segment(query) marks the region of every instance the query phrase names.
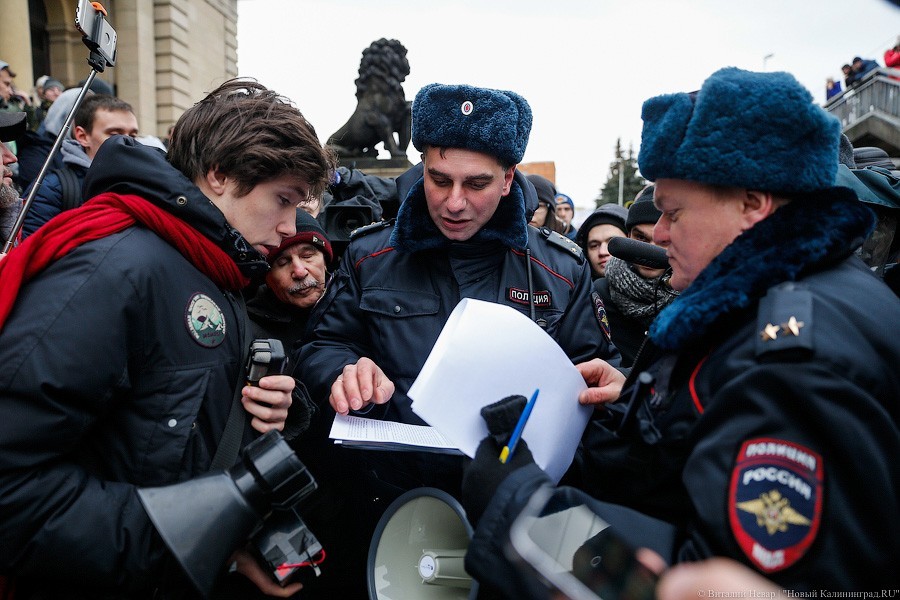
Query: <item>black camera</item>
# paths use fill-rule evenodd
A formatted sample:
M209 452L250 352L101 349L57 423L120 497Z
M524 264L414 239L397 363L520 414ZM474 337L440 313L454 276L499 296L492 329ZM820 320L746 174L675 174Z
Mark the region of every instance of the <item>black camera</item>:
M334 255L333 264L337 265L344 252L349 244L352 232L358 228L369 225L374 222L373 211L370 206L351 204L333 204L326 205L317 218L325 231L327 237L331 243Z
M278 431L271 430L243 448L240 462L225 471L214 472L170 486L138 489L138 495L154 526L201 596L208 598L220 576L227 558L235 549L246 546L248 538L263 568L268 568L274 580L283 585L305 572L319 575L318 565L325 559L322 547L298 515L299 504L317 488L315 480Z
M317 577L320 573L319 565L324 559L324 551L322 546L303 521L298 512L298 507L317 487L315 480L299 459L277 432L271 431L245 447L242 464L246 472L252 473L255 482L264 492L272 513L264 520L262 528L252 537L252 546L262 565L281 586L286 585L301 575L310 573ZM228 471L240 488L236 470L242 469L239 465Z

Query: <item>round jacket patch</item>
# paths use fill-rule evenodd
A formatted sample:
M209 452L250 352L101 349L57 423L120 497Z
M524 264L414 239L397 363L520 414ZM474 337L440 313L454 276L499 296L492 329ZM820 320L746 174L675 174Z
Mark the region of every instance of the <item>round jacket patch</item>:
M736 540L745 554L759 570L766 573L778 571L791 566L804 555L816 536L822 511L823 487L823 464L821 456L805 447L788 441L770 438L758 438L744 442L738 454L731 478L729 496L729 521Z
M212 348L220 345L225 340L226 328L225 319L222 311L210 297L201 293L195 293L191 298L185 310L185 318L187 329L194 339L202 346Z

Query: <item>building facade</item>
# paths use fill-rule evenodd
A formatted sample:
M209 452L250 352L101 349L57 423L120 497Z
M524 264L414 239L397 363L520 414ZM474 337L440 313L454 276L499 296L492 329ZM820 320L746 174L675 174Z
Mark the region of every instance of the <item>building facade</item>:
M185 110L222 82L237 75L237 0L101 0L118 37L116 65L96 77L111 84L117 95L134 107L142 134L163 136ZM78 0L3 0L0 18L0 59L9 63L16 75L15 87L24 92L30 91L37 77L48 73L69 88L89 76L88 52L74 23Z

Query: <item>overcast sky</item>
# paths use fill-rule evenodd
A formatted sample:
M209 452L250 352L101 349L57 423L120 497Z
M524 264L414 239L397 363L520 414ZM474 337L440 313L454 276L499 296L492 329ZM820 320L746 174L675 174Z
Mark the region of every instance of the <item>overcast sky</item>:
M720 67L733 66L751 70L782 70L790 72L822 103L826 76L841 80L840 66L857 55L883 63L883 51L893 45L900 34L900 10L885 0L495 0L454 0L449 2L399 0L238 0L238 66L240 75L252 77L292 99L315 127L323 142L346 122L356 106L355 83L362 51L377 38L397 39L407 48L411 71L403 86L408 100L412 100L420 87L431 82L462 83L517 91L529 101L535 118L524 161L556 161L556 187L572 196L578 207L590 208L607 178L617 138L639 150L642 101L657 94L698 89L705 78ZM418 163L418 154L410 144L410 160Z

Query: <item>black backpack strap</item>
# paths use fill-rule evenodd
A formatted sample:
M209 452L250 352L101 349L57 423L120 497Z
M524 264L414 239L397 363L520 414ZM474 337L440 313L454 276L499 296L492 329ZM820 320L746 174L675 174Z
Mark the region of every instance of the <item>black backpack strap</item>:
M76 174L69 167L65 166L59 169L55 169L51 172L56 174L60 183L62 193L61 206L61 210L64 211L79 207L83 203L82 196L82 186Z

